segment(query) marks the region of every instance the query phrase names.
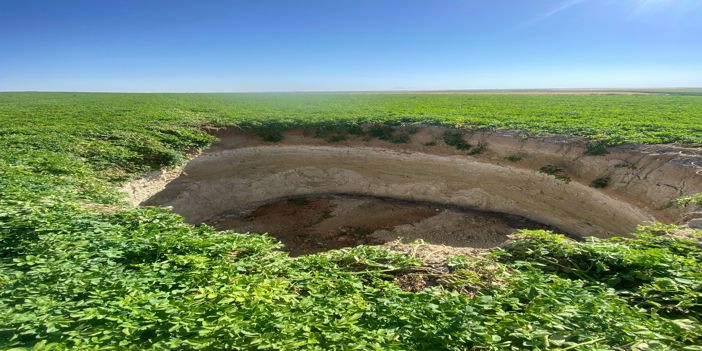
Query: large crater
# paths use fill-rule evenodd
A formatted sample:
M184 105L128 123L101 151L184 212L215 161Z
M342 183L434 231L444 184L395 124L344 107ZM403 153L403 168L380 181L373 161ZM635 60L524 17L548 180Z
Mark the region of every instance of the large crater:
M287 132L282 142L268 144L255 135L233 129L216 131L220 141L209 150L190 161L174 181L161 175L162 182L170 181L161 191L157 176L131 184L131 193L145 197L160 189L141 204L170 206L192 224L206 223L241 232L267 232L281 239L294 254L352 245L384 242L400 237L456 246L488 247L498 245L509 234L521 228L551 228L573 236L605 236L630 233L637 225L656 220L673 221L682 215L682 211L669 206L671 200L682 194L702 191L696 169L680 159L681 152L654 153L649 150L621 147L603 156L585 156L585 144L558 138L526 138L506 133L497 134L475 133L463 135L465 142L481 146L481 153L472 155L445 144L442 138L445 128L425 127L411 135L408 143L400 144L360 137L350 137L335 144L300 131ZM590 186L591 180L607 177L605 190ZM557 177L542 170L544 165L555 166L564 177Z

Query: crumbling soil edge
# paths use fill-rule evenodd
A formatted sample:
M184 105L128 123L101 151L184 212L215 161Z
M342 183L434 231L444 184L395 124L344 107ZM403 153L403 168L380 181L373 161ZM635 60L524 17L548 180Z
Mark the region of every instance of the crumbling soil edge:
M259 137L235 128L228 128L211 131L220 139L202 156L207 157L227 151L258 146L279 147L297 145L334 147L339 148L377 147L404 153L416 152L447 156L454 155L485 162L532 170L547 162L563 166L573 181L587 184L595 175L613 173L613 185L601 191L610 196L624 200L663 221L671 223L684 216L691 209L679 209L669 205L676 196L702 190L702 182L699 166L702 162L702 151L673 145L625 145L609 148L607 156L584 156L588 142L582 138L547 135L534 136L523 132L507 131L464 131L466 141L474 144L485 143L488 149L479 155L468 156L449 146L441 143L440 136L446 127L422 126L407 144L394 144L378 140L362 140L351 138L342 142L330 143L323 139L310 137L304 130L285 131L283 142L275 144L261 141ZM129 194L133 204L141 203L155 193L164 189L165 185L180 175L184 167L154 174L124 185L123 189ZM519 154L523 159L516 163L505 161L505 156ZM622 168L620 164L629 164L636 168ZM671 174L673 179L666 182ZM426 146L433 142L434 146Z

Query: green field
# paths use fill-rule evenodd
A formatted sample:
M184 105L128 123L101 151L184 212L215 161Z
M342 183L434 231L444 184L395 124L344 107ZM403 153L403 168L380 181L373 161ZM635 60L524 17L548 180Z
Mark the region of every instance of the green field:
M406 120L481 128L501 128L576 135L607 140L613 143L658 143L675 142L702 143L702 96L667 95L508 95L456 94L169 94L83 94L61 93L2 93L0 97L0 118L8 127L45 128L82 131L95 129L96 122L104 129L117 128L137 128L167 123L210 123L250 125L276 123L285 126L335 121L362 122L378 122Z
M624 143L669 143L702 144L702 96L673 95L281 94L125 94L1 93L0 104L0 349L135 349L500 350L504 349L623 350L702 350L702 250L697 241L665 235L676 228L662 225L641 229L635 237L575 242L541 231L526 232L512 244L479 257L451 257L451 273L436 275L437 286L418 292L403 291L393 281L395 275L422 270L420 263L377 247L361 247L289 259L272 237L219 232L207 226L192 227L165 209L130 207L115 185L146 172L180 163L188 151L205 147L213 140L198 127L236 125L264 132L296 127L344 129L359 123L386 124L438 123L473 128L510 129L581 136L612 145Z

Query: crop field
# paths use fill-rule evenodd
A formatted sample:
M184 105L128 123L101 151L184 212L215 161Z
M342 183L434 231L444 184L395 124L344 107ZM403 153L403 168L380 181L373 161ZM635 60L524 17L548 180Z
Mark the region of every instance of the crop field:
M219 231L207 225L192 226L167 208L131 206L117 186L152 171L181 164L193 151L205 148L215 140L202 127L237 126L274 139L279 131L292 128L349 129L359 125L439 124L470 129L502 129L582 137L601 145L674 143L697 149L702 145L702 97L693 93L640 95L458 94L162 94L0 93L0 349L18 350L110 349L420 350L702 350L702 231L691 231L685 236L674 235L677 226L657 223L639 229L630 236L577 241L543 230L524 230L505 246L470 256L449 256L448 271L434 271L415 258L377 246L361 246L296 257L279 250L282 245L270 236ZM397 284L398 279L419 274L430 277L434 285L411 292ZM680 199L683 206L702 206L699 194Z

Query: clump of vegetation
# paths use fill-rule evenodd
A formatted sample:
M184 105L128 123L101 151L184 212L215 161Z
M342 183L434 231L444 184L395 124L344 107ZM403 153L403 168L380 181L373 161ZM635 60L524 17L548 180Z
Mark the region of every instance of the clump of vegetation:
M604 141L591 141L586 144L586 150L585 154L591 156L601 156L609 153L607 149L608 144Z
M611 180L611 176L606 175L608 176L603 176L595 179L591 182L590 186L594 188L604 188L608 186Z
M540 168L540 172L550 175L554 176L557 179L563 181L567 183L571 181L570 177L567 174L563 169L557 166L550 164L546 164L548 165L545 165Z
M487 144L483 142L479 142L478 145L470 149L468 153L470 155L476 155L480 154L486 150L487 148Z
M676 199L676 203L679 207L683 207L691 205L699 207L702 207L702 193L698 193L696 194L680 197Z
M410 138L410 134L407 133L407 132L401 131L394 134L390 137L389 141L396 144L406 143L409 142Z
M625 162L618 163L613 166L616 168L623 168L636 169L637 167L633 164L629 162L625 161Z
M407 125L403 127L403 130L410 135L415 134L419 131L419 127L416 125Z
M279 128L274 126L264 127L254 129L255 134L262 138L264 141L277 143L283 140L283 130Z
M503 158L506 160L512 162L518 162L522 160L522 156L518 155L508 155Z
M460 130L449 129L444 132L442 136L443 140L447 145L452 146L459 150L468 151L471 147L471 145L467 143L464 139L463 134Z
M511 243L506 249L508 254L502 257L502 262L515 262L521 260L539 263L533 266L545 272L555 273L564 278L581 280L589 284L603 284L613 289L633 307L646 309L671 318L690 318L697 321L702 315L702 306L697 302L700 272L683 272L677 265L686 265L699 260L702 251L695 238L684 239L669 235L675 230L675 226L656 224L651 227L640 227L631 239L618 238L602 239L590 238L583 242L576 242L566 239L562 236L542 231L533 231L523 232L520 239ZM676 291L680 294L669 295L668 291ZM702 233L696 234L699 239Z
M364 134L363 128L357 124L350 124L343 121L330 121L326 122L322 122L306 126L305 132L307 136L310 134L316 138L323 138L330 142L336 142L346 140L349 135L359 136Z
M334 143L338 142L345 141L347 140L347 136L343 134L334 134L326 137L325 139L327 142Z
M410 138L410 133L402 128L400 127L394 127L390 125L384 124L376 124L368 127L367 133L371 137L397 144L409 142Z
M394 128L391 126L383 124L373 124L368 127L367 131L368 135L374 138L385 140L389 140L393 137Z

